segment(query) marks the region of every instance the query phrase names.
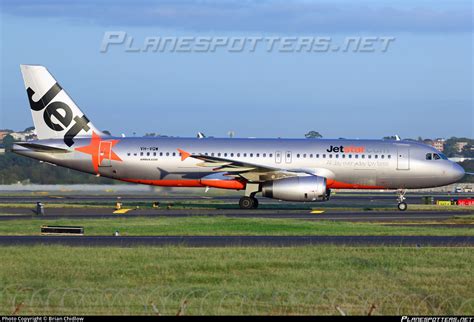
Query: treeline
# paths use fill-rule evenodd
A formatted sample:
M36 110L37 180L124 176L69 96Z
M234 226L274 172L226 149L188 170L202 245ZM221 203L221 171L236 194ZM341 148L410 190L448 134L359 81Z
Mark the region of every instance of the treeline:
M93 175L74 170L39 162L39 161L25 157L20 156L10 152L4 154L0 154L0 184L30 183L39 184L112 184L123 183L119 181L101 177L97 177Z
M474 173L474 160L466 160L464 161L459 163L464 169L465 171L470 173ZM474 175L465 175L463 179L459 182L465 182L474 183Z

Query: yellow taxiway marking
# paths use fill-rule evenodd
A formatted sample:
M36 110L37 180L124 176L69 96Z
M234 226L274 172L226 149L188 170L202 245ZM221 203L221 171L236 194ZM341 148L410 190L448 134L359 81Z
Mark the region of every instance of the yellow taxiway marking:
M133 209L120 209L113 212L115 214L124 214Z
M314 214L319 214L324 213L324 210L313 210L309 213Z

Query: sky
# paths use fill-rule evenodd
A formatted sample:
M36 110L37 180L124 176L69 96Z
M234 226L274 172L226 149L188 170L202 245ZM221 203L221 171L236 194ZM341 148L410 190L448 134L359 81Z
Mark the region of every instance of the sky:
M20 130L33 125L19 67L20 63L45 65L96 127L116 134L139 135L151 132L174 136L195 136L199 130L209 136L224 137L231 130L238 137L303 137L306 132L316 129L326 138L377 138L397 134L404 138L431 137L474 137L473 74L473 7L471 1L352 1L344 0L322 1L300 0L279 1L263 0L215 1L206 0L164 1L141 0L122 1L1 0L1 31L0 128ZM394 39L386 51L362 52L295 52L267 51L263 46L254 51L234 52L219 50L212 52L127 52L123 45L110 45L106 53L100 51L105 32L124 32L132 38L134 47L142 48L147 37L331 37L331 44L340 45L349 37L390 37Z

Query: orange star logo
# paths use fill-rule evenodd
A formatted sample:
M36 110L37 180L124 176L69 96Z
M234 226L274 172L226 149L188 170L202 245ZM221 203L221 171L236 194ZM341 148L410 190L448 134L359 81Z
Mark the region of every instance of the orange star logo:
M75 150L83 153L90 154L92 158L92 163L95 171L98 175L98 169L104 159L122 161L118 155L112 151L112 147L116 145L120 140L102 140L100 136L93 132L91 140L89 145L81 147L75 148Z

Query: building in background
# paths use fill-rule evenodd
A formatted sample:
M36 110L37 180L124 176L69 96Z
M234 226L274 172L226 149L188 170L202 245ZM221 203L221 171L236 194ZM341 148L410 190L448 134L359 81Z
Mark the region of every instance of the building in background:
M455 147L457 152L461 152L463 149L468 143L469 142L461 141L455 143Z
M34 129L28 129L28 130L17 132L8 133L14 138L15 141L27 141L36 140L37 138Z
M3 140L4 137L9 134L13 132L12 130L0 130L0 140Z
M433 141L433 147L437 149L438 151L443 152L444 150L445 139L439 138L438 138Z

